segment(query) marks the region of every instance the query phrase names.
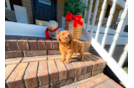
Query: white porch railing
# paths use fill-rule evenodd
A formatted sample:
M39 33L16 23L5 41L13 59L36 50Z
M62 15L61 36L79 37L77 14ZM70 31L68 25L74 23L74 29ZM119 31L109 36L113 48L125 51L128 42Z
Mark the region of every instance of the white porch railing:
M119 36L122 29L123 28L125 27L127 21L128 3L127 1L126 1L123 13L122 14L121 19L117 27L116 32L114 35L112 44L111 45L109 52L108 52L104 49L105 43L109 29L110 26L113 18L113 14L114 14L116 8L116 4L120 4L119 3L120 0L112 0L113 4L111 10L110 9L110 14L108 18L107 24L106 26L104 35L102 40L102 44L100 45L98 41L99 36L100 32L100 29L102 24L102 20L104 16L105 11L107 2L107 0L104 0L103 2L102 9L100 15L99 21L96 34L95 36L95 40L92 36L93 28L91 27L90 33L91 35L91 44L101 57L106 61L107 61L107 64L114 73L124 85L125 87L129 87L127 85L128 74L123 70L122 66L126 58L128 49L127 51L128 44L125 46L124 51L120 58L119 62L117 63L112 56L114 50ZM86 30L88 30L88 26L86 26L86 28L87 29L83 30L83 33L88 40L89 40L90 36L88 32ZM94 14L96 11L98 7L97 5L95 6L96 10L95 9ZM92 4L90 4L89 9L92 8ZM97 4L98 0L96 0L96 2ZM87 21L87 24L85 25L89 25ZM93 17L96 17L96 13L95 16ZM94 24L91 25L93 26ZM89 15L91 14L87 14ZM89 17L91 16L87 16Z

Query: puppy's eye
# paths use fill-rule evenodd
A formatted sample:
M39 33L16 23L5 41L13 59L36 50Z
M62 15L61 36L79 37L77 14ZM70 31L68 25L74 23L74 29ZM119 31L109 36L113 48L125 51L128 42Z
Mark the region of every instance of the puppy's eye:
M70 38L70 35L67 36Z
M61 35L64 36L64 34Z

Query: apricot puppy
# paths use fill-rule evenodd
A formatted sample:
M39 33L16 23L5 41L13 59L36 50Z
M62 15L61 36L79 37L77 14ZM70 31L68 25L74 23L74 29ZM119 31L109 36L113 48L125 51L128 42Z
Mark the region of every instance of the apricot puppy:
M64 60L66 64L70 62L69 61L72 59L72 55L78 52L79 52L81 57L80 58L81 62L83 60L84 56L84 44L80 41L72 38L72 34L68 31L61 31L57 36L57 41L59 41L59 48L62 55L62 58L60 59L63 63ZM67 58L66 56L67 54Z

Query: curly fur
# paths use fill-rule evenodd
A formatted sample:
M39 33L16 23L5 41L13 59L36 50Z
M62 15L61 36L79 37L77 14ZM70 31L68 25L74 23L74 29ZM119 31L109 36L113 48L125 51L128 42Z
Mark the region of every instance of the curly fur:
M57 36L57 41L59 41L59 48L62 55L61 61L63 61L61 62L65 61L65 63L70 63L68 62L72 59L72 55L73 55L78 52L79 52L81 57L80 56L80 60L83 60L84 56L84 44L80 41L72 38L72 34L68 31L61 31ZM66 56L67 54L67 58Z

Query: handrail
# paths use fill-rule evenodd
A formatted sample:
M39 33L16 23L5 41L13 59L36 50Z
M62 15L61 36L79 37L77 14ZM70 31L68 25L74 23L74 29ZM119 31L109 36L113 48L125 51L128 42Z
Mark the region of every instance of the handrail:
M128 75L123 69L124 68L120 67L114 59L114 58L110 56L106 50L102 47L101 46L94 38L89 35L89 33L88 33L84 30L82 31L85 36L89 42L91 42L92 47L96 50L99 55L107 62L107 64L114 73L120 80L125 86L126 87L127 87L127 83Z

